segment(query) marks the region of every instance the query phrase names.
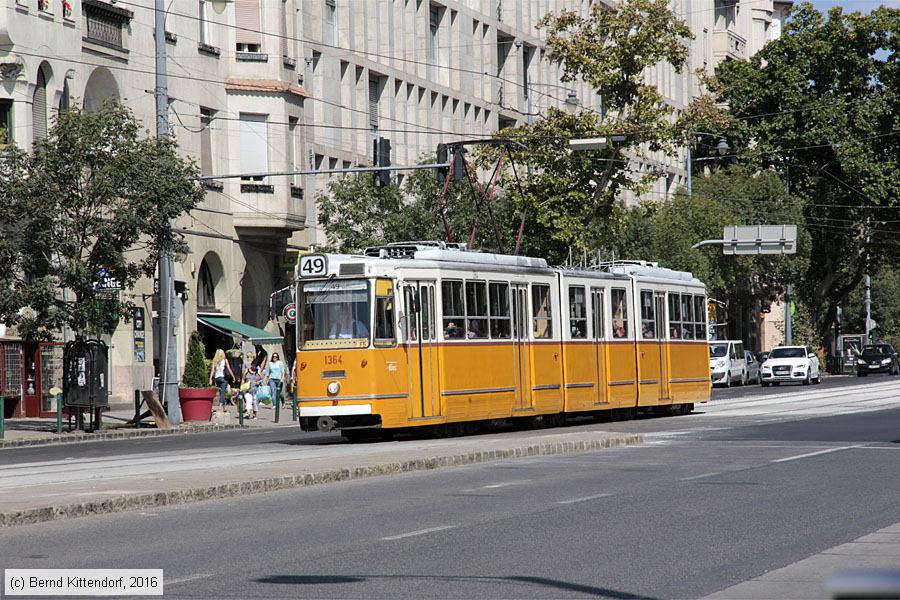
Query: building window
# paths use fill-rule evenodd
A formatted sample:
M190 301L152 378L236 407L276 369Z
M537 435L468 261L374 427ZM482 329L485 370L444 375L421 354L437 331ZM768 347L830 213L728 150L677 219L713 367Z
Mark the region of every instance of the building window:
M260 6L259 0L235 0L235 23L239 24L235 30L236 52L242 52L257 53L261 51L261 29Z
M46 80L43 69L38 69L34 93L33 94L32 117L33 115L32 123L33 139L35 144L47 137L48 130L47 109L47 89Z
M83 0L84 36L86 40L124 50L124 38L123 31L131 16L131 12L97 0Z
M534 50L533 46L523 45L522 50L522 74L523 98L528 99L530 92L529 70Z
M201 44L211 45L209 33L209 24L207 12L207 0L199 0L199 40Z
M11 100L0 100L0 146L12 143L14 127L13 129L12 110L13 104Z
M715 0L714 11L715 16L714 27L715 31L722 31L734 28L736 19L737 9L737 0Z
M252 174L266 173L268 169L268 152L267 115L241 113L239 118L240 124L240 168L244 175L240 178L245 181L262 181L265 176Z
M216 306L215 295L215 286L211 271L209 267L208 262L204 259L200 266L198 277L198 310L215 310Z
M437 71L439 52L439 29L441 16L439 7L431 6L429 12L429 52L428 61L431 66L430 68L432 81L436 81L438 76Z
M325 8L323 38L324 43L328 45L337 45L338 39L338 26L336 0L325 0Z
M289 117L288 122L288 127L286 141L286 155L287 169L291 171L298 171L297 158L297 137L298 119L294 117ZM298 175L290 175L289 179L290 185L296 185L298 180Z
M213 174L213 163L212 148L211 127L215 112L211 108L200 107L200 122L201 126L200 137L200 164L202 176L208 176Z
M376 79L369 79L369 86L368 96L369 102L369 123L370 127L373 131L377 131L379 122L380 82Z

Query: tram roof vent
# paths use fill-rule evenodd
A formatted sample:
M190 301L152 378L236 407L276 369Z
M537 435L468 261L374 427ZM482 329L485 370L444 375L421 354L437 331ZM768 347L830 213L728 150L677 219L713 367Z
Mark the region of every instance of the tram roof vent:
M414 258L417 252L423 250L445 250L466 251L466 244L447 243L440 241L406 241L390 243L384 246L368 247L364 250L364 255L371 257L386 258Z
M688 272L674 270L658 266L658 263L645 261L614 261L616 262L605 263L600 267L611 273L618 274L639 275L647 277L651 277L683 281L692 281L694 278L692 273Z

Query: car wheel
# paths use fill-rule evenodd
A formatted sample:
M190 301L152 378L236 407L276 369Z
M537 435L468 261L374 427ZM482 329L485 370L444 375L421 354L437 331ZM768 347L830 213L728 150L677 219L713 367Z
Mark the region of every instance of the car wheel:
M742 372L741 377L739 383L740 386L745 386L747 383L747 376L746 372Z
M814 380L814 382L816 385L821 384L822 379L821 378L821 374L820 372Z
M857 373L858 377L866 377L867 375L868 374L863 372L859 372Z
M726 374L724 385L726 388L730 388L732 385L732 379L730 371Z
M771 383L767 382L762 381L760 382L762 387L768 387L770 384Z
M806 386L810 385L811 381L811 376L809 371L807 371L806 377L803 381L802 384Z

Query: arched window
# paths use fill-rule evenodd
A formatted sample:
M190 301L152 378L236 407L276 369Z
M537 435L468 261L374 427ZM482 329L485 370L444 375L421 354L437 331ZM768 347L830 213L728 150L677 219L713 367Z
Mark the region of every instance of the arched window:
M215 285L209 263L204 259L200 266L198 278L198 310L214 310L216 307L215 294Z
M35 143L46 138L48 129L47 125L48 121L47 116L47 85L43 67L38 70L33 99L32 115L33 119L33 138Z
M65 79L64 82L62 94L60 97L58 109L59 111L63 111L69 108L70 104L70 91L68 81L68 79Z

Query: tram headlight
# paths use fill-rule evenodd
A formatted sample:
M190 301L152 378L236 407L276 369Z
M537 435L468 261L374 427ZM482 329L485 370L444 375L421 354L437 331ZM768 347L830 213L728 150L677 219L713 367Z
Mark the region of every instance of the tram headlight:
M338 394L340 390L340 383L336 381L330 381L327 387L327 393L332 396Z

